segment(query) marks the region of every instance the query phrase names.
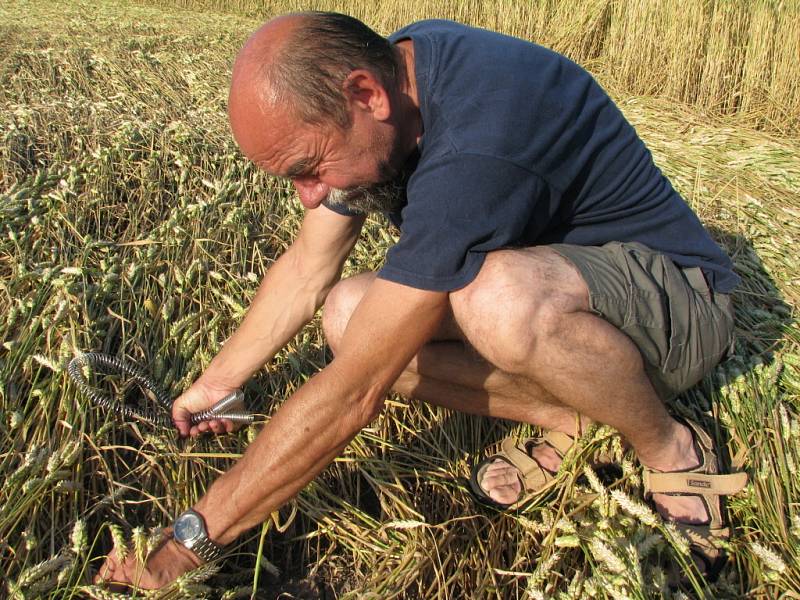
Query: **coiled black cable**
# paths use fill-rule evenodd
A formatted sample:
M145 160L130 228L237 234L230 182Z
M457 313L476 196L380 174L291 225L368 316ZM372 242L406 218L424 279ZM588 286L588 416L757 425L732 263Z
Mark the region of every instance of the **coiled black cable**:
M99 407L113 412L124 418L134 419L165 427L172 426L171 411L173 402L166 391L151 377L135 364L111 355L99 353L84 353L73 358L66 369L68 373L83 394ZM115 402L111 395L103 392L90 385L82 371L85 366L101 371L123 373L129 376L143 388L151 392L163 410L151 409L141 409L123 403ZM207 410L190 415L190 423L195 424L209 420L223 418L236 422L248 424L254 422L254 415L244 411L244 396L241 390L237 390L223 398Z

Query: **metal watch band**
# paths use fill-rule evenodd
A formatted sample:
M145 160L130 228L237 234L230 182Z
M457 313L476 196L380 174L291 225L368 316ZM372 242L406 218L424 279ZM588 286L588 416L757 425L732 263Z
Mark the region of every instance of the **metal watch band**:
M207 562L211 562L220 558L224 552L223 548L206 537L195 542L188 549L193 552L202 559Z

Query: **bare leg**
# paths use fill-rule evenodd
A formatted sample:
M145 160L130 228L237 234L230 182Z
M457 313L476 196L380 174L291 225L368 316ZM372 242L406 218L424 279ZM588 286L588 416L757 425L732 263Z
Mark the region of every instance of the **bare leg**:
M531 424L575 434L576 414L574 410L559 403L545 391L532 383L500 371L482 359L460 342L450 341L428 343L411 362L392 388L399 393L444 407L476 415L497 417Z
M435 343L426 345L394 386L408 395L463 411L523 421L574 434L576 413L616 428L630 442L644 465L667 472L697 465L689 431L670 417L644 372L641 354L628 337L604 320L588 312L588 291L581 277L568 262L547 248L491 252L476 279L467 287L450 294L453 318L444 324L438 338L467 340L488 363L484 370L475 370L475 360L462 345ZM347 294L334 295L330 314L327 305L323 322L332 348L371 278L361 275L356 286L351 282ZM708 517L699 498L658 495L654 498L662 513L687 521L702 521ZM497 482L496 499L504 503L515 499L519 489L515 473L509 472L492 479Z
M465 336L485 358L502 371L523 375L581 414L617 429L633 447L642 463L655 470L672 471L693 467L699 463L689 430L670 417L646 375L641 354L631 340L615 327L589 311L587 285L571 264L547 247L490 253L475 282L450 296L454 314ZM704 522L708 516L699 498L656 495L654 501L663 514L686 521Z
M458 411L528 423L574 436L579 434L576 410L557 402L548 392L534 383L500 371L479 357L461 342L443 341L428 343L411 362L395 383L392 389L407 396ZM496 461L484 473L480 484L494 500L507 503L518 497L521 490L518 477L507 469L504 461ZM562 458L550 447L543 444L532 449L531 455L542 467L552 472L558 471ZM581 428L588 426L588 420L581 416Z

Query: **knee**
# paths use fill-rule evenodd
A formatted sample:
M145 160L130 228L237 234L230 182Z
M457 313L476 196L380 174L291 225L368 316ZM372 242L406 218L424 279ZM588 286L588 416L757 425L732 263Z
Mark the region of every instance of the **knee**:
M519 268L531 266L520 262L514 251L500 251L489 254L483 267L472 283L450 296L455 317L468 340L485 359L502 370L511 373L528 373L539 354L558 338L566 325L570 308L568 299L535 268Z
M351 316L360 302L367 289L374 278L374 273L365 273L342 280L333 287L326 298L323 309L322 318L322 326L327 342L334 354L338 351L339 345Z

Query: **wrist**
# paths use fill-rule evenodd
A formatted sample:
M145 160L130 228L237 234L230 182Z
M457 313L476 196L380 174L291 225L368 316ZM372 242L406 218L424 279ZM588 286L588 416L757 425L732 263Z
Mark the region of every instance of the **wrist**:
M174 555L176 560L183 564L187 565L188 569L187 570L196 568L202 565L205 561L175 539L171 527L164 531L168 536L166 547L169 552Z
M258 338L252 340L252 336L242 334L242 326L226 342L222 349L218 352L204 371L203 376L207 376L212 381L235 388L240 386L246 381L259 369L274 356L274 352L263 347L264 341Z
M172 540L199 559L200 564L211 561L217 561L225 555L225 548L210 536L204 516L193 508L182 512L174 521L172 529Z
M246 378L239 380L240 379L219 373L220 369L215 368L213 362L198 378L194 383L211 392L222 394L226 394L234 390L239 389L246 380Z
M208 493L198 501L192 509L204 515L214 515L213 520L205 519L205 523L209 538L215 543L221 546L227 546L236 540L240 532L236 530L236 522L230 514L225 510L224 505L214 503L209 497Z

